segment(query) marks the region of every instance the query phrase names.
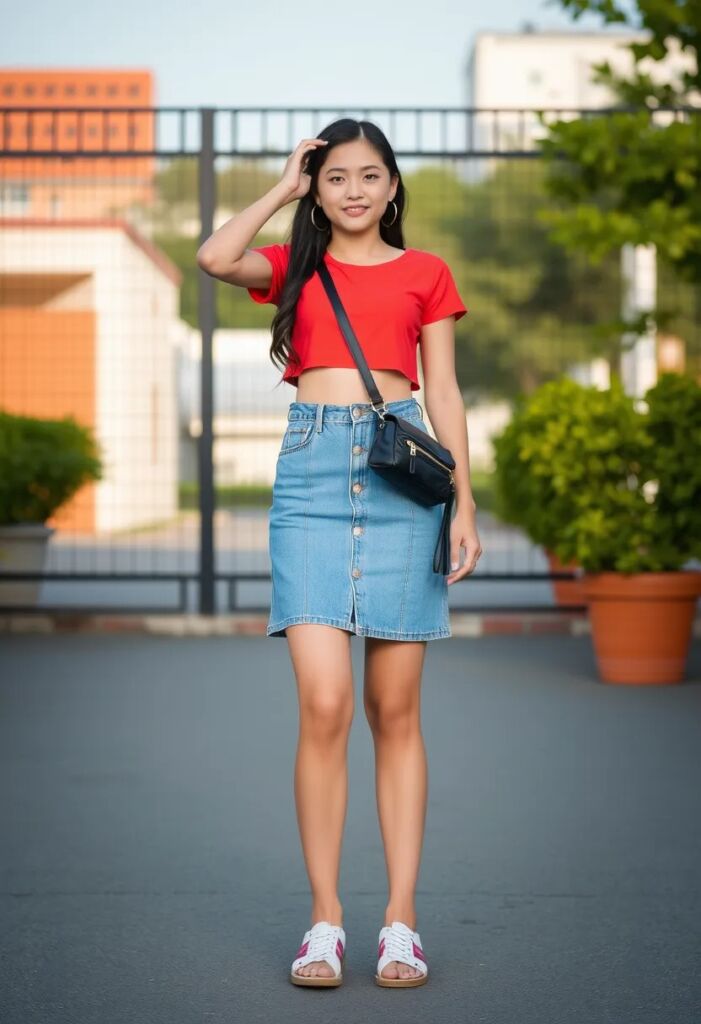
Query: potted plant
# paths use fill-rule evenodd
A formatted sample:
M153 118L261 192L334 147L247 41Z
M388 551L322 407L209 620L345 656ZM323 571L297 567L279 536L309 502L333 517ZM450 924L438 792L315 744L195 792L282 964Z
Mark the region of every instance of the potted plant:
M1 582L2 573L42 572L44 566L46 545L54 530L46 524L48 519L87 482L101 478L102 468L96 442L91 429L79 424L72 418L46 419L17 415L0 411L0 605L25 606L36 604L40 581Z
M551 571L557 573L579 569L575 563L563 564L549 546L555 529L560 520L557 505L559 498L550 476L533 474L524 455L526 440L531 432L541 435L546 422L558 416L559 407L568 404L571 392L568 378L562 378L556 387L541 388L527 400L522 394L517 398L512 417L504 429L492 439L495 457L494 478L494 505L496 513L502 521L520 527L534 543L541 545L544 549ZM553 591L556 603L562 607L587 604L580 579L576 575L571 579L552 579Z
M573 560L582 567L598 671L603 681L619 683L677 683L683 678L697 599L701 590L701 572L684 566L701 557L701 386L689 376L666 373L648 390L642 403L625 394L619 376L613 375L610 390L585 387L570 381L550 381L530 398L536 409L550 391L568 397L566 402L547 401L558 414L544 419L540 432L528 431L520 453L533 477L550 481L554 498L546 516L552 533L548 545L565 564Z

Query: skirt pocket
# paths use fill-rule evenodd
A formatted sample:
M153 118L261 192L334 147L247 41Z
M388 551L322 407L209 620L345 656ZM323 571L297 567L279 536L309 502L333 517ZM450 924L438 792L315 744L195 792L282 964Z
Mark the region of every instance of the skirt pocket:
M285 455L305 447L312 439L315 425L313 421L300 423L300 422L291 421L288 425L282 439L279 455Z

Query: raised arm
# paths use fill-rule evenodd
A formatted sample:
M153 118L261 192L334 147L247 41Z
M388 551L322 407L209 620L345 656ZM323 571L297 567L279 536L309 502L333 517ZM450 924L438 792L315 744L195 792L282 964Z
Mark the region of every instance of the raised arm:
M287 161L280 181L260 198L224 223L198 249L196 258L198 266L210 276L244 288L267 288L271 285L272 271L270 262L263 256L247 248L265 223L283 206L307 194L311 180L305 169L308 152L326 144L325 139L302 139Z

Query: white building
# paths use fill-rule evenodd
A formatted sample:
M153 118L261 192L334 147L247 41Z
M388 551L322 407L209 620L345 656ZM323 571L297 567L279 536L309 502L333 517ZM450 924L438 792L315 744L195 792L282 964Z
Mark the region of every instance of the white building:
M102 451L104 473L102 481L84 486L57 514L54 525L63 530L94 534L132 528L171 518L177 511L177 475L176 340L179 322L180 270L160 251L122 219L68 220L0 219L0 407L12 413L47 418L70 416L93 429Z
M633 69L633 58L626 46L633 42L642 42L648 37L646 32L616 31L528 31L515 32L477 32L466 66L466 105L489 113L477 114L473 127L475 148L482 150L530 149L541 129L534 114L512 113L491 113L502 111L526 111L557 109L560 117L575 116L578 109L607 107L614 104L615 98L607 87L593 82L592 65L608 61L616 74L627 74ZM683 68L693 69L693 59L674 45L665 61L644 60L639 66L656 82L666 82L677 77Z

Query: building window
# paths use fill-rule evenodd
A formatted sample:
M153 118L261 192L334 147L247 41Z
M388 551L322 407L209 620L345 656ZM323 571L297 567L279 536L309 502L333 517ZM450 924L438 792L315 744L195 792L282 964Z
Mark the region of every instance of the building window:
M3 86L3 94L6 96L12 96L14 93L14 86L11 84L7 84Z
M114 84L110 84L107 88L107 95L113 96L118 94L118 87Z
M64 95L75 95L76 91L76 86L72 84L67 84L64 88Z
M6 185L0 188L0 209L3 215L23 215L27 213L29 208L29 190L27 186L17 185Z

